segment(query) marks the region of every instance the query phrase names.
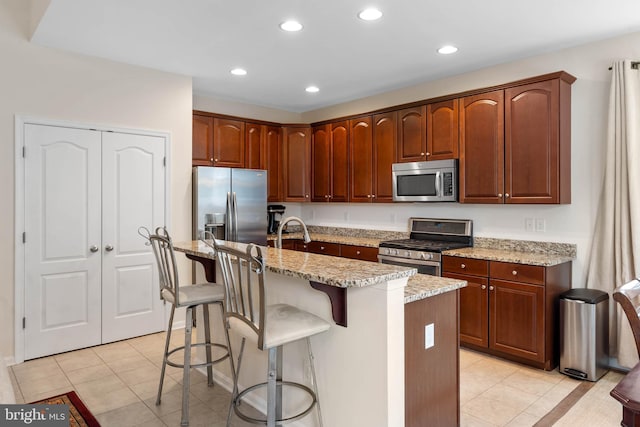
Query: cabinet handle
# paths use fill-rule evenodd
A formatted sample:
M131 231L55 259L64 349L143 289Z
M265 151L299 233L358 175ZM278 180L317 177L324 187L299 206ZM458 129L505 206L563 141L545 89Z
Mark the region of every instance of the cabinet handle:
M513 270L512 273L512 275L517 276L518 272L515 270Z
M367 198L371 198L372 196L368 194L367 197Z
M113 251L114 247L111 245L106 245L105 248L106 251L109 252Z
M214 162L218 162L219 161L216 157L214 160Z
M421 156L425 156L425 153L423 152L420 153Z
M306 193L305 198L308 198L310 196L307 194Z
M377 197L375 195L371 195L372 199L373 198Z
M214 162L214 158L210 158L210 162Z
M322 246L321 245L320 250L325 250L325 248L326 247Z
M486 285L481 285L481 289L484 290L486 289Z
M463 269L467 268L466 267L466 265L465 264L461 264L460 268L461 267Z
M502 193L498 193L498 197L501 198L502 198L503 194L502 196Z
M330 197L327 195L325 195L324 198L327 199Z
M360 255L361 253L358 249L356 252L357 255Z
M494 286L490 286L489 289L491 291L495 290L494 289Z
M507 198L510 196L509 193L506 193L505 196Z
M428 152L427 151L426 155L429 156L432 154Z
M90 251L94 253L98 251L99 250L98 246L94 245L93 245L90 247Z

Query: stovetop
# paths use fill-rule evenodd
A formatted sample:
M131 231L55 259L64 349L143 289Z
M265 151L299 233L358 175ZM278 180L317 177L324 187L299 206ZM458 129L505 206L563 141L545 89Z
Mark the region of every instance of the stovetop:
M379 246L382 247L400 249L419 251L440 252L448 250L471 246L468 242L437 241L435 240L411 239L403 239L399 240L393 240L380 242Z

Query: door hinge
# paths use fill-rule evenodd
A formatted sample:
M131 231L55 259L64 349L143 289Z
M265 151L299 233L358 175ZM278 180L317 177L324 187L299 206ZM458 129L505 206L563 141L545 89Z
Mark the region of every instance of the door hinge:
M22 154L23 158L26 158L26 146L23 146L22 149Z
M26 232L23 232L22 235L22 242L25 243L26 243Z
M163 166L166 167L166 157L164 157L163 160Z
M26 329L26 317L23 317L22 322L22 328L25 329Z

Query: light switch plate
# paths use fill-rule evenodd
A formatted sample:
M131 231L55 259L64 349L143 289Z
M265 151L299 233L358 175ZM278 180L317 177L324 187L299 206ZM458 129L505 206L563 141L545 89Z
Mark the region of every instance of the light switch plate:
M544 232L546 228L546 222L544 218L536 218L535 221L535 228L536 232Z
M425 349L428 349L434 346L434 324L433 323L425 325Z

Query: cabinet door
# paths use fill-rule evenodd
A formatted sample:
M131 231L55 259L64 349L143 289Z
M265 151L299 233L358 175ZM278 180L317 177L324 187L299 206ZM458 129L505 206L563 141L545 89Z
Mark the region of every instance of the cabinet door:
M372 197L374 202L393 202L392 171L392 164L397 161L397 113L395 112L376 114L373 119L373 156L374 160L373 173L373 193Z
M372 131L372 119L370 115L359 119L354 119L350 121L350 194L349 202L371 202L373 193L373 180L375 179L373 171L373 154Z
M310 161L310 152L311 132L310 128L302 128L286 127L283 131L284 158L283 171L285 188L284 200L291 202L308 202L310 185L309 181Z
M480 347L487 348L489 344L488 299L488 278L475 276L457 274L448 272L443 272L442 276L455 279L467 281L467 286L460 289L460 342L469 344Z
M312 253L334 256L340 256L340 245L336 243L332 243L316 241L311 241L313 242L308 243L308 251Z
M458 99L455 99L427 105L427 160L457 159L459 155L458 122L459 115L458 106Z
M213 166L213 117L194 114L192 117L192 166Z
M330 168L331 156L331 134L330 125L323 125L313 129L311 153L311 171L312 193L311 200L315 202L328 202L331 190L330 188L331 184Z
M422 161L426 160L426 106L420 106L422 107L410 108L398 111L398 161L403 162Z
M245 123L245 167L252 169L266 169L266 153L265 138L266 126L252 123Z
M264 143L266 154L265 156L267 173L268 202L277 202L283 200L283 187L282 183L283 179L282 162L282 128L275 126L267 126L264 133Z
M349 193L349 166L348 162L349 158L349 129L347 121L333 123L331 126L331 157L330 167L331 189L329 201L334 202L347 202Z
M459 202L464 203L503 203L504 151L504 91L495 91L483 94L462 98L462 105L460 111L460 155L459 178Z
M504 353L538 362L544 362L544 317L545 313L544 300L544 286L490 279L489 285L490 315L490 348Z
M214 166L244 168L244 163L245 145L244 141L245 133L245 124L243 121L214 118Z
M552 80L512 88L505 90L506 107L505 116L505 203L559 203L559 80Z

